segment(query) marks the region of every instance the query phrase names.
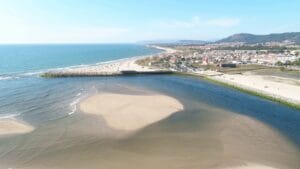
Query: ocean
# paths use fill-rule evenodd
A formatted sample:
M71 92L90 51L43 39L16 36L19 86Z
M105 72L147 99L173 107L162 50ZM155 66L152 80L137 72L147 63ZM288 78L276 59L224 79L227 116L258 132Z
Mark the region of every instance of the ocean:
M0 168L53 169L139 168L221 168L231 166L231 164L240 165L247 163L257 163L280 168L296 169L300 164L300 111L263 99L220 86L198 78L172 75L148 75L105 77L47 78L39 77L40 73L49 70L75 66L92 65L119 59L154 54L162 51L134 44L95 44L91 45L0 45L0 118L14 118L22 120L34 126L35 130L28 134L0 137ZM125 138L114 138L102 119L82 114L78 108L78 102L98 92L137 93L145 91L166 94L179 100L184 106L184 111L177 113L166 119L151 125Z

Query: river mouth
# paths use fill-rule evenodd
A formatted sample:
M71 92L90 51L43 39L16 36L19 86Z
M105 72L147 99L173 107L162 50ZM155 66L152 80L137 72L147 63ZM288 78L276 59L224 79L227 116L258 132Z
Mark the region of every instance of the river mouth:
M299 138L296 125L299 117L298 111L267 101L219 86L214 85L201 80L183 77L161 75L157 76L142 76L126 77L51 79L35 84L41 86L41 83L50 83L56 87L49 91L49 95L42 102L38 100L30 102L32 106L44 104L49 98L50 107L42 107L36 113L42 110L47 113L36 116L23 114L22 118L35 126L35 130L30 133L1 138L0 147L1 167L12 168L50 169L115 168L203 168L230 168L255 164L277 168L293 169L300 165L298 160L300 153L297 143ZM103 118L94 115L81 113L79 109L70 115L66 111L64 117L58 107L67 104L59 101L82 92L81 96L90 96L103 91L126 94L140 94L159 93L176 98L184 105L184 109L162 120L149 125L124 137L124 131L111 128ZM288 118L288 120L279 123L281 116ZM59 114L61 118L51 118ZM288 128L294 131L285 132ZM41 90L47 89L47 84ZM65 91L67 85L70 91ZM289 114L294 118L289 119ZM50 120L45 121L47 116Z

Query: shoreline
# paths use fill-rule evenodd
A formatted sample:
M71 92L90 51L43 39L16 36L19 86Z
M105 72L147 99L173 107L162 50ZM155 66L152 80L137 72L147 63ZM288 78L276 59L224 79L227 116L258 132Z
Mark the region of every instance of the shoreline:
M164 69L152 68L148 66L141 66L136 63L136 61L140 59L152 57L156 55L158 55L156 54L152 54L150 55L138 56L103 62L97 63L93 65L76 66L70 67L51 70L45 72L40 75L42 77L51 78L68 77L72 77L95 76L111 76L140 74L170 74L174 72L166 69ZM159 49L164 51L160 53L157 53L159 54L168 53L173 53L177 51L169 48L168 48L156 46L149 46L150 48L154 48Z
M296 102L291 101L284 98L279 97L281 96L272 95L268 93L262 91L258 91L254 89L247 88L242 86L238 86L238 84L233 84L228 82L222 81L218 79L214 78L214 75L203 75L192 73L190 73L176 72L175 75L182 76L189 76L201 79L218 85L232 89L248 94L255 96L271 101L278 103L282 105L287 106L294 109L299 110L300 110L300 104L299 104Z
M236 78L229 78L229 80L222 77L229 76L238 76L236 75L230 75L221 73L214 71L205 71L200 73L182 72L175 71L161 68L154 68L150 66L142 66L136 63L137 60L145 58L151 58L157 54L141 56L110 61L102 64L98 64L89 66L62 69L55 71L50 71L45 73L40 76L48 78L71 77L100 76L117 76L145 74L165 74L186 75L190 75L201 78L208 81L219 84L223 86L238 90L239 91L256 96L279 103L296 109L300 109L300 98L295 96L291 98L288 93L284 95L282 84L278 83L276 84L271 81L260 79L261 83L268 83L263 87L259 87L257 84L249 87L238 80L231 80ZM175 53L178 51L170 48L152 45L147 46L165 51L158 54L170 53ZM247 80L244 76L247 75L241 75L245 82L250 83L251 80ZM292 86L284 85L288 88ZM262 75L257 75L258 77L262 77ZM293 92L288 92L293 95ZM272 87L275 90L271 90Z
M262 98L268 100L284 105L289 107L292 108L300 110L300 105L292 101L285 100L285 98L281 98L280 96L274 95L272 96L271 94L261 91L257 91L253 89L251 89L244 87L239 86L229 83L223 82L223 81L208 77L205 77L207 78L203 78L206 80L222 86L237 90L238 91Z

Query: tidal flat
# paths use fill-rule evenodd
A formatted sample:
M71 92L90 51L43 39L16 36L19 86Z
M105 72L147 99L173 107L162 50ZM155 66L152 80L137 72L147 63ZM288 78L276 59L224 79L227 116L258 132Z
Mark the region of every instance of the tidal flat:
M34 126L35 130L29 133L0 138L0 168L37 169L79 169L86 168L90 169L109 168L117 169L136 168L187 168L234 168L254 166L260 166L272 168L296 169L299 165L300 150L299 145L300 141L299 124L300 115L298 111L276 103L230 89L199 79L188 77L161 75L151 75L147 76L111 77L99 78L95 77L54 79L42 79L38 82L28 81L26 91L22 91L23 95L31 95L40 96L41 98L32 97L15 104L31 112L21 116L23 120ZM78 106L84 100L92 96L103 92L114 93L122 95L146 95L161 94L176 99L183 105L184 109L154 123L148 125L134 132L129 133L123 130L114 128L107 124L106 119L98 115L82 113ZM39 85L40 90L36 90Z

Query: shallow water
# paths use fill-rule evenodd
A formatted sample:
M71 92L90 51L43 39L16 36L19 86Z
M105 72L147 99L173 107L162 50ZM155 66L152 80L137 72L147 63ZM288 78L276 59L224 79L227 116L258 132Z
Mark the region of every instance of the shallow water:
M21 135L0 136L0 168L27 169L88 169L111 168L121 169L148 168L222 168L230 166L244 165L248 163L257 163L278 168L295 169L300 165L300 112L282 105L207 82L203 80L189 77L164 75L70 78L39 78L38 73L43 70L66 66L75 66L82 63L87 64L159 52L159 51L135 45L107 46L45 46L21 46L0 46L0 118L17 118L25 121L36 127L33 132ZM135 133L114 130L108 127L102 117L82 114L78 108L78 102L98 92L110 92L130 94L161 93L171 96L181 101L185 108L183 112L177 112L168 118L153 124ZM15 57L16 62L11 62Z
M299 111L265 100L206 82L200 79L185 77L162 75L152 75L148 76L106 77L99 78L93 77L81 78L45 79L32 80L28 79L27 83L23 82L25 90L15 91L20 98L12 108L26 110L20 117L35 126L36 130L31 133L17 136L13 136L0 139L0 163L3 167L43 169L50 168L65 169L72 168L142 168L183 168L221 168L229 166L242 165L246 163L257 163L279 168L298 168L300 154L299 145L300 137L299 128L300 116ZM107 127L104 120L99 117L82 114L77 108L72 115L68 115L74 108L72 103L98 92L109 92L139 94L146 92L159 92L175 97L184 104L185 110L135 133L124 136L124 131L116 131ZM31 94L33 98L21 99L25 94Z

